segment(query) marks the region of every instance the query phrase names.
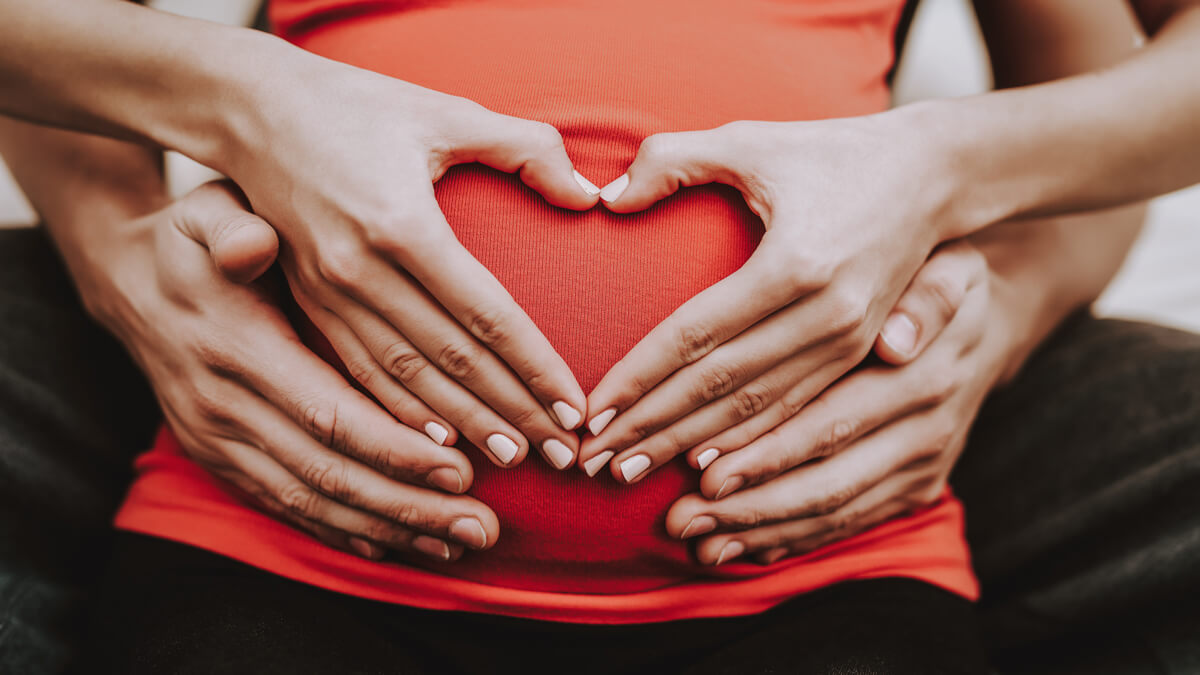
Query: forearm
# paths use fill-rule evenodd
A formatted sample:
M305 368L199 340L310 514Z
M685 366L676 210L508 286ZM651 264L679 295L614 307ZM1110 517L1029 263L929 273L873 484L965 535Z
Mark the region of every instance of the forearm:
M996 340L1005 344L1002 382L1012 378L1031 353L1071 314L1089 305L1100 295L1119 269L1144 220L1146 210L1143 204L1075 215L1020 220L991 227L969 238L987 258L990 271L996 331L1005 333Z
M35 122L118 137L179 151L224 173L232 148L254 136L260 101L269 98L275 89L288 86L281 78L301 76L305 68L318 67L323 60L264 33L177 16L118 0L0 0L0 109L1 113Z
M99 319L112 314L112 308L103 306L113 298L101 290L119 282L116 277L124 271L117 256L128 251L130 238L145 235L131 230L133 219L162 207L168 200L162 170L162 154L145 147L97 136L39 126L0 117L0 153L41 218L63 257L89 311Z
M910 135L928 139L926 160L937 164L947 179L940 198L940 235L951 239L1015 217L1075 212L1136 202L1200 181L1200 87L1195 86L1195 64L1200 62L1200 5L1177 10L1141 52L1110 68L1046 83L959 99L935 101L898 109L890 113Z

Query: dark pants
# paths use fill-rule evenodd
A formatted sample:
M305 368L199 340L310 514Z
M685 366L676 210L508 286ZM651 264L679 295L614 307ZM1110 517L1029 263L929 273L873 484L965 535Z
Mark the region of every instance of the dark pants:
M1200 336L1148 325L1083 317L1067 325L1033 358L1017 381L988 400L952 481L967 506L968 532L984 591L980 614L994 657L1005 673L1200 673L1200 413ZM156 412L140 377L112 343L84 318L52 253L38 231L0 231L0 508L0 672L27 673L55 672L69 650L80 611L77 597L107 560L106 522L125 485L130 456L147 445Z

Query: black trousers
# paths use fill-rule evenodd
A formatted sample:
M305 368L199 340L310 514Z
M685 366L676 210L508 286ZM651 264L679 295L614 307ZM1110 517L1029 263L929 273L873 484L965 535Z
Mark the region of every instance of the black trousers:
M1200 395L1200 336L1145 324L1082 317L1066 325L1037 353L1014 383L988 398L952 480L967 507L968 535L985 594L977 609L991 657L1003 673L1200 673ZM116 346L85 319L53 254L39 231L0 231L0 673L57 673L80 634L81 595L93 587L112 540L105 525L127 482L128 459L149 442L157 412L140 376Z

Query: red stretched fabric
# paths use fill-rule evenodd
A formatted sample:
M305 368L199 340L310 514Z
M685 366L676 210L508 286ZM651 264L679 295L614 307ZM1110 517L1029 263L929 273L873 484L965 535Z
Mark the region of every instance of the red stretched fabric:
M903 0L473 0L358 2L331 0L275 0L271 16L282 36L316 53L480 102L492 110L551 123L560 130L579 171L601 185L623 173L644 137L656 132L709 128L736 119L799 120L866 114L884 109L890 97L883 78L892 62L892 34ZM306 535L258 513L184 457L166 430L151 451L138 460L138 479L118 517L117 526L197 545L295 579L337 591L408 605L580 622L636 622L755 613L802 592L842 580L886 576L916 577L972 599L978 594L963 536L962 506L948 493L930 508L805 556L766 566L737 562L714 569L693 563L686 544L666 537L665 511L677 497L697 490L697 474L678 459L632 487L550 468L535 454L515 470L496 469L477 449L466 448L477 470L471 493L495 509L502 535L494 548L453 563L373 563L328 549ZM549 207L514 177L473 165L454 169L436 186L438 200L461 241L508 288L570 365L586 391L649 330L688 298L739 268L757 244L763 226L731 188L692 188L643 213L620 217L599 208L581 214Z

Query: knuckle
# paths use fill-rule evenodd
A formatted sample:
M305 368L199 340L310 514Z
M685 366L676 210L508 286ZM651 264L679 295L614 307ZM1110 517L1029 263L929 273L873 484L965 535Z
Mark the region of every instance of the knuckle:
M478 347L472 344L459 342L451 342L442 346L439 350L436 359L438 367L452 378L460 381L472 379L478 372L482 352Z
M487 345L495 347L500 344L507 338L510 328L510 321L504 312L491 309L478 308L471 312L467 323L470 333Z
M769 404L772 398L770 389L765 384L753 383L735 391L731 398L731 405L734 413L739 420L749 419L763 411Z
M812 458L818 458L827 457L835 453L856 437L861 426L859 421L848 418L840 418L827 427L817 439L812 448Z
M398 381L407 385L413 382L428 364L424 357L409 345L403 342L395 342L387 347L383 355L383 365L386 371Z
M829 302L829 318L825 321L831 334L848 336L858 334L864 327L866 318L867 306L865 299L858 294L840 290L832 290Z
M843 486L834 488L827 493L816 498L812 502L810 512L816 515L827 516L835 513L851 501L857 496L857 491L850 487Z
M345 475L345 467L339 463L322 458L313 460L307 463L301 474L301 478L304 483L321 493L329 496L340 501L346 496L347 482Z
M709 353L717 346L717 340L715 335L709 328L699 325L692 324L681 327L678 331L676 343L681 361L686 364L692 363Z
M339 424L337 408L336 404L328 405L318 401L310 400L300 404L300 420L303 428L314 438L327 447L333 448L337 439L338 424Z
M724 364L716 364L704 369L700 374L700 379L692 395L692 404L700 405L723 396L732 390L736 383L737 379L734 367Z
M232 408L226 398L220 395L212 385L199 385L194 390L192 403L198 416L207 423L216 426L226 426L234 422L235 416Z
M308 519L314 518L318 495L305 485L301 483L290 483L281 490L276 496L276 500L285 511L293 516Z
M544 151L556 151L564 147L564 142L561 133L553 125L542 122L531 122L532 126L530 130L530 138L536 146Z
M346 288L357 287L362 278L363 262L363 251L356 245L346 243L326 244L320 250L320 254L317 260L317 271L321 278L333 285L340 288Z
M931 405L938 405L948 400L958 388L958 379L956 375L943 369L939 369L935 372L929 373L924 380L924 385L927 403Z
M638 154L639 158L645 162L658 163L667 161L676 145L675 137L670 133L659 133L646 137L641 143Z
M953 277L947 273L938 273L930 275L923 280L920 287L922 293L935 310L943 319L948 320L953 317L962 303L966 288L966 280Z

